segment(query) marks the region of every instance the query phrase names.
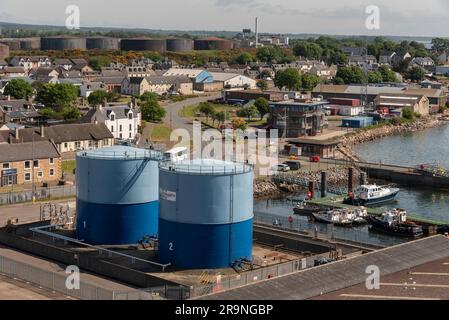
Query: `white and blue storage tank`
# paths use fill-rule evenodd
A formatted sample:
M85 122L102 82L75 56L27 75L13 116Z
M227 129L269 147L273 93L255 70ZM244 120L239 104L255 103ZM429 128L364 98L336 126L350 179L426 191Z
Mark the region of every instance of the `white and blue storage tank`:
M239 261L252 259L253 233L253 169L250 165L206 159L181 161L175 164L165 162L160 164L160 198L159 221L159 256L162 263L171 263L180 269L207 269L226 268Z
M77 161L76 177L77 193L77 238L91 244L118 245L129 244L135 244L147 237L155 237L158 233L158 220L159 196L158 192L159 174L158 161L162 159L162 155L158 152L124 146L115 146L108 148L78 152L76 157Z

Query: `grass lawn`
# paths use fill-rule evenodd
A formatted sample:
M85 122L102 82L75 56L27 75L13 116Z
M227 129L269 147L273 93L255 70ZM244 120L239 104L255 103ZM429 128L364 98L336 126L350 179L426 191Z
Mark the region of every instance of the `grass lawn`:
M62 169L63 173L72 174L73 174L73 172L76 167L76 160L64 160L66 161L62 161Z
M196 114L199 110L199 106L197 105L193 105L185 107L181 110L180 109L179 116L180 116L184 118L197 118ZM222 104L213 104L214 108L215 111L218 112L225 111L231 114L235 111L239 110L239 107Z
M151 124L151 130L150 128L151 135L150 137L151 141L166 141L170 140L171 129L163 124Z

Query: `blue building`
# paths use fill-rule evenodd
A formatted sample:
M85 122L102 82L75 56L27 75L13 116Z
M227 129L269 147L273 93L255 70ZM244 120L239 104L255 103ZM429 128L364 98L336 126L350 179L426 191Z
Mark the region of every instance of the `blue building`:
M87 243L115 245L120 244L135 244L146 237L158 236L158 185L159 181L158 162L162 157L161 153L123 146L116 146L109 148L78 152L77 159L76 179L77 183L77 237Z
M177 267L185 269L201 269L229 267L235 262L245 260L252 260L253 208L253 168L248 165L212 160L202 160L184 161L176 164L164 163L160 165L160 199L159 222L159 255L162 263L171 263Z

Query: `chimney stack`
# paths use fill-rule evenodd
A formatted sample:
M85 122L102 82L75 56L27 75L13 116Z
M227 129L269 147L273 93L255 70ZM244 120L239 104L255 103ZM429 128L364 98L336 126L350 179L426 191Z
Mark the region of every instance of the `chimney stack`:
M19 140L19 129L17 126L15 129L15 139L18 140Z

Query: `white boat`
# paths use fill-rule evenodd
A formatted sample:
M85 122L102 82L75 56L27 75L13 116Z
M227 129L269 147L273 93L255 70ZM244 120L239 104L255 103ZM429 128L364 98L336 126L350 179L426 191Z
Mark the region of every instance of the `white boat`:
M374 185L363 185L356 189L355 195L345 200L344 204L357 205L361 205L366 206L371 205L375 205L387 202L394 200L397 195L401 190L398 188L386 187Z
M353 221L354 216L353 213L349 212L348 210L342 209L334 209L336 210L331 210L323 212L313 213L312 214L312 215L316 221L328 224L333 224L339 226L351 226Z

